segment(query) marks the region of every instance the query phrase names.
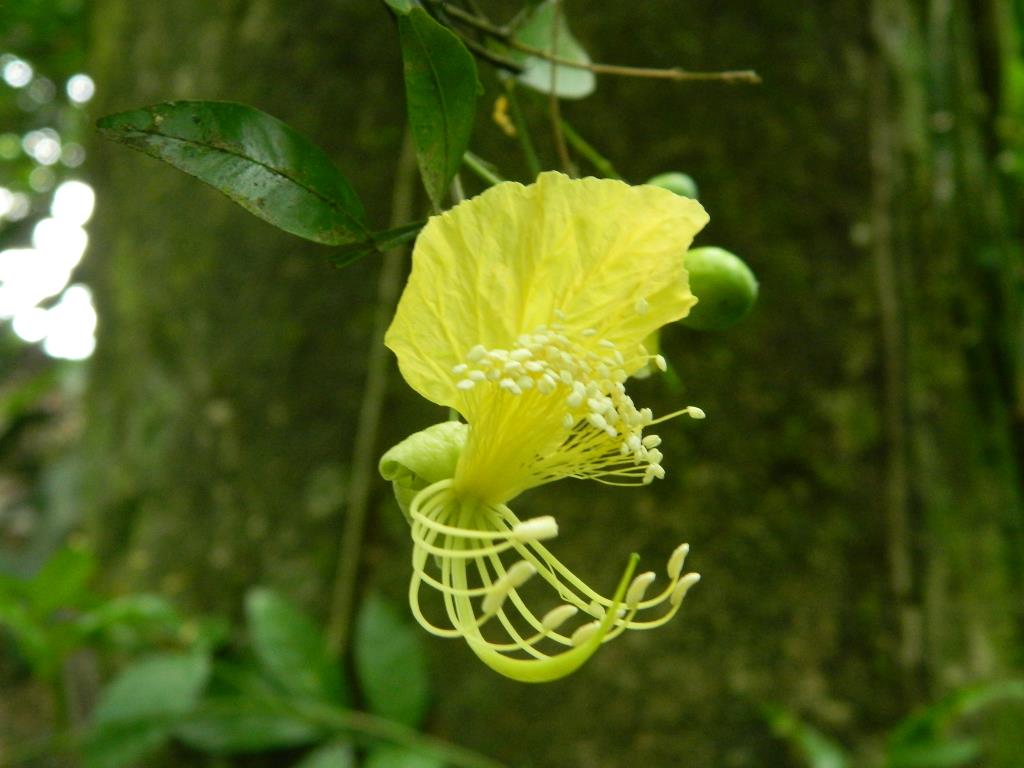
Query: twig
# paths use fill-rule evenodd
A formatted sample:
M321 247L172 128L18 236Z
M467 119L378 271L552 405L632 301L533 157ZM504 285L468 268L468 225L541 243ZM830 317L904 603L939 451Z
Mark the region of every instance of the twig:
M574 175L572 163L563 133L559 99L557 93L558 66L552 66L549 84L549 111L554 141L561 165L564 172L569 175ZM552 52L557 51L558 40L561 23L561 17L562 7L561 0L553 0L551 43Z
M339 658L346 652L353 612L361 549L364 536L370 488L375 466L375 451L388 374L387 353L382 341L400 289L405 248L395 248L384 255L377 286L377 299L367 361L367 372L353 452L348 501L338 559L327 629L328 646ZM416 159L411 134L407 128L398 163L392 201L392 227L411 218L416 170Z
M536 48L516 40L509 28L495 25L484 18L456 8L441 0L428 0L433 4L440 7L455 20L497 39L511 48L561 66L587 70L597 74L641 78L665 79L675 81L716 81L728 83L759 84L762 80L755 70L691 71L677 67L665 68L651 68L576 61L556 56L554 52Z
M483 159L471 152L467 151L464 155L463 162L466 167L484 181L491 185L499 184L504 180L487 166L489 165Z
M596 170L607 178L616 179L622 179L611 162L601 154L571 127L569 123L563 119L562 128L566 138L576 151L590 161Z

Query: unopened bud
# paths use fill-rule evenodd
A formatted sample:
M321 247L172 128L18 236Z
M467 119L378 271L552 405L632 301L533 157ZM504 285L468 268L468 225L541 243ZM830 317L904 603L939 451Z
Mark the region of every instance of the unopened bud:
M691 418L700 420L706 418L706 413L700 408L696 406L688 406L686 409L687 415Z
M734 325L749 313L757 299L759 283L750 268L738 257L722 248L714 247L703 247L690 250L686 255L685 264L689 277L690 289L699 301L680 323L698 330L724 330Z

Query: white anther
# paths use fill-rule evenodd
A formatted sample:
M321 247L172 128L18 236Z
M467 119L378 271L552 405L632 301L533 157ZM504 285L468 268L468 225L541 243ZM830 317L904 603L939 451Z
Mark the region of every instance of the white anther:
M589 604L588 609L588 613L598 619L604 618L606 611L602 605L595 600L592 600Z
M662 440L658 435L648 435L643 438L642 443L643 447L650 449L655 448L661 444Z
M519 348L512 351L510 354L511 359L513 360L522 362L532 357L532 353L529 349L523 348Z
M486 380L486 374L482 371L477 370L473 370L468 373L468 378L473 381L477 381L478 382Z
M542 516L523 521L515 525L512 530L512 534L515 539L522 542L545 540L558 536L558 525L556 519L551 516Z
M655 478L660 479L664 479L666 473L664 469L661 465L657 464L652 464L648 467L648 471L652 473Z
M520 587L528 580L537 573L536 567L532 564L524 560L520 560L511 566L500 581L505 583L508 589L514 589Z
M699 573L689 573L684 576L675 587L670 597L670 602L673 607L678 606L682 601L691 587L701 579Z
M513 360L510 360L505 363L503 368L505 372L513 376L518 375L523 371L523 367L521 363Z
M544 631L550 632L555 630L578 613L578 609L574 606L570 605L561 605L549 611L542 619L541 624Z
M501 608L508 596L508 589L503 587L502 582L500 581L494 585L491 591L487 593L481 603L481 611L486 617L495 614Z
M579 408L583 401L583 395L578 392L573 391L566 399L566 404L571 408Z
M658 465L664 457L662 452L657 449L649 449L646 459L653 465Z
M466 372L469 368L468 364L462 363L457 365L452 368L452 373L456 375L460 375Z
M534 385L534 381L531 376L526 375L522 375L515 381L521 390L526 390L531 389Z
M557 320L562 321L567 319L566 313L559 309L555 309L554 314Z
M598 345L604 348L609 349L615 349L616 345L611 340L603 339L598 342Z
M592 337L597 334L597 330L593 328L588 328L582 331L582 337Z
M587 417L588 422L597 429L606 430L609 426L602 415L595 413L590 413Z
M642 601L647 589L656 580L656 574L653 572L644 572L635 577L626 593L625 604L632 608Z
M695 406L688 406L686 409L687 413L691 418L698 419L704 419L706 416L705 412L700 408Z
M592 638L600 628L600 622L594 621L580 627L572 634L571 639L573 646L578 646L582 645Z
M467 355L467 359L472 362L477 362L483 359L487 354L486 348L479 344L477 344L471 349Z
M604 413L611 405L596 398L587 398L587 406L590 411L597 413Z
M515 381L507 377L500 380L499 386L504 389L515 395L521 395L522 391Z
M636 313L641 315L646 314L649 308L648 301L644 298L640 298L635 302L634 309Z
M559 377L562 382L568 386L573 386L575 382L574 378L570 372L566 370L562 370L559 374Z
M568 429L572 429L575 425L576 421L575 417L570 413L565 413L562 420L562 424L564 428Z
M653 413L651 409L646 407L639 410L639 415L641 419L644 423L650 423L653 419Z
M557 386L556 380L546 373L540 377L537 383L538 390L543 394L548 394L553 391Z
M668 562L667 571L669 579L674 580L678 578L682 570L686 558L690 549L688 543L683 543L674 550Z
M536 373L544 370L546 366L543 362L534 360L529 360L522 365L527 371Z
M654 362L656 366L659 370L663 372L667 371L667 362L663 355L658 354L654 356Z
M466 391L471 389L475 386L476 382L474 380L466 378L459 381L456 385L458 389Z

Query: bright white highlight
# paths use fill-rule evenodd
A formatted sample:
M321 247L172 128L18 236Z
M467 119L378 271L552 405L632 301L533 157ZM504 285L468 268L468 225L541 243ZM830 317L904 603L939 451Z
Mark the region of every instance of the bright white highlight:
M27 85L33 79L33 69L28 63L15 57L9 58L5 56L6 62L3 66L2 73L3 78L7 84L14 88L21 88Z
M68 79L66 86L66 92L70 100L77 104L82 104L88 102L92 98L95 93L95 83L89 75L82 73L74 75Z
M54 194L51 206L52 216L40 220L33 229L31 248L10 249L0 252L0 319L11 318L13 331L25 341L31 343L43 342L44 351L52 357L76 360L87 358L95 347L94 335L97 319L90 292L85 286L68 284L88 245L88 236L82 226L91 216L96 202L92 188L80 181L69 181L60 185ZM0 213L10 219L17 195L3 189L0 193ZM39 306L42 301L60 295L59 301L49 310Z

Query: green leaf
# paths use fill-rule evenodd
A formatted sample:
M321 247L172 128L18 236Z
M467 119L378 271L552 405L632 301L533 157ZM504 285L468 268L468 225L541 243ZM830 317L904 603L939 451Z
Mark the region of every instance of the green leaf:
M923 744L901 748L890 753L887 763L887 768L958 768L974 762L981 753L980 744L974 740L964 739L932 744Z
M424 650L420 644L419 638L395 606L372 594L363 604L357 620L354 637L354 659L356 671L370 711L383 717L414 727L421 724L429 706L429 678Z
M6 630L13 638L19 653L37 677L50 679L59 672L59 652L54 641L47 629L28 612L23 605L5 600L0 605L0 630Z
M272 704L256 699L237 697L209 699L174 729L174 736L192 748L206 752L224 754L249 753L308 745L324 737L321 730L305 721L286 714Z
M203 654L161 654L148 657L127 667L103 690L95 714L95 724L100 725L158 717L172 717L188 714L196 705L210 674L210 660Z
M590 57L573 35L566 20L564 10L557 14L558 23L557 39L553 48L557 3L552 0L546 0L533 8L516 30L513 39L522 44L552 54L556 58L583 64L591 63ZM587 69L556 65L554 92L559 98L576 99L583 98L593 93L596 87L596 76ZM546 94L552 92L552 63L540 57L512 50L506 55L522 64L523 70L517 77L520 82L533 89Z
M76 622L80 634L87 638L97 638L121 646L131 646L150 636L175 631L180 625L180 618L172 605L161 596L149 594L136 594L115 598L80 616Z
M351 745L344 743L332 743L315 750L309 754L293 768L355 768L356 764L354 751Z
M182 101L160 104L104 117L96 123L103 136L162 160L216 188L244 208L278 228L316 242L335 246L369 239L362 204L352 188L323 151L281 121L249 106L227 102Z
M135 768L140 760L162 748L169 739L170 725L165 718L117 723L111 723L95 730L87 736L84 749L84 768Z
M992 705L1008 701L1024 701L1024 680L1004 680L983 683L954 691L933 704L904 719L891 734L889 742L893 751L917 744L932 743L940 739L942 732L953 724L956 719L972 714Z
M397 14L402 15L407 15L413 8L420 7L420 3L415 0L384 0L387 5Z
M416 752L404 747L387 745L373 748L369 753L363 768L444 768L444 762L432 755Z
M33 612L40 617L46 617L59 608L77 607L87 597L86 587L95 570L95 561L91 553L85 549L68 547L58 551L51 557L30 582L29 598Z
M326 702L346 703L340 669L328 652L325 641L317 625L281 596L267 589L258 588L250 591L246 597L246 611L250 636L254 652L265 672L285 690L291 693Z
M210 663L206 656L196 655L164 654L147 658L128 667L103 690L94 717L94 726L87 738L85 748L85 768L119 768L130 765L163 746L177 722L195 708L209 675Z
M344 267L356 260L372 253L382 253L402 245L415 239L425 224L422 220L389 230L373 233L372 240L338 247L332 250L328 255L331 262L338 267Z
M802 756L809 768L845 768L849 761L843 748L822 733L793 714L777 707L765 707L764 714L773 732L777 737L786 741Z
M398 23L403 59L408 115L422 178L431 201L439 208L451 180L459 169L471 135L474 120L478 87L477 71L473 57L455 34L429 16L422 8L417 7L398 17Z

